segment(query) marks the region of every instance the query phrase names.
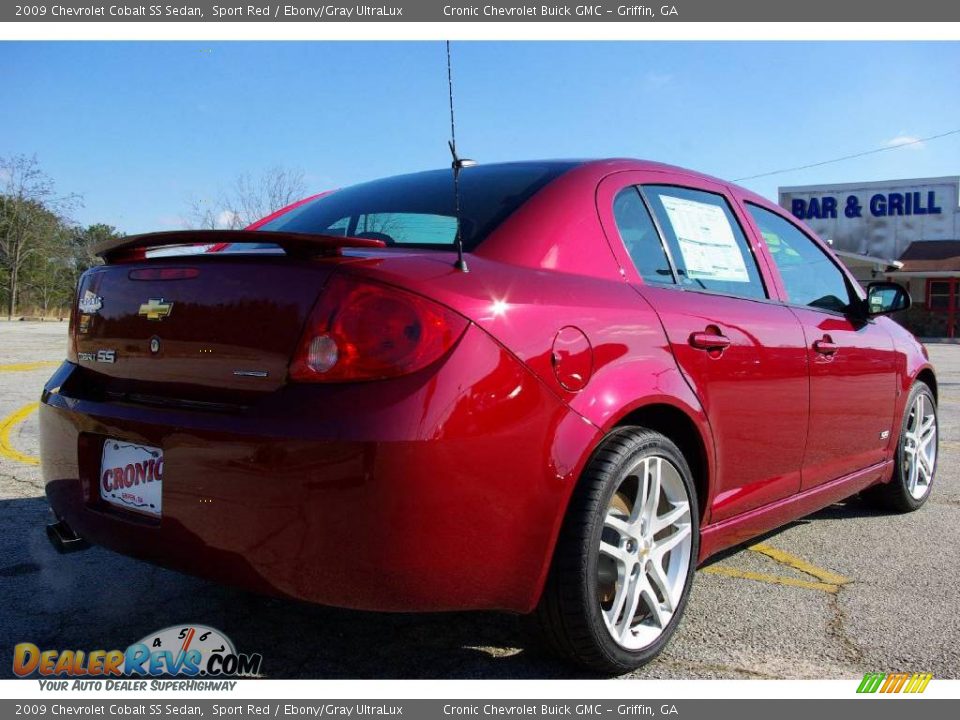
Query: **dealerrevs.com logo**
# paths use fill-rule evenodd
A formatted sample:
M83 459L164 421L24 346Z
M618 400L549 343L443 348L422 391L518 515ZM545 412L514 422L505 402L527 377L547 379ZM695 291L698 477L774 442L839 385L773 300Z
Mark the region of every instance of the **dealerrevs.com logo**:
M97 680L104 679L112 686L105 689L131 689L111 680L116 678L159 677L214 678L255 677L260 676L262 657L259 653L250 654L238 653L232 641L223 633L213 628L201 625L180 625L168 627L145 637L123 650L116 649L110 650L40 649L37 645L27 642L17 644L14 648L13 670L16 676L22 678L38 675L45 678L67 678Z

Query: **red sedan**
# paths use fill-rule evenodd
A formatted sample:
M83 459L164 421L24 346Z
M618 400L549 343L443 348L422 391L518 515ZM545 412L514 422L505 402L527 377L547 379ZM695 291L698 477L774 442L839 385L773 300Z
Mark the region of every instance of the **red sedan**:
M163 565L253 589L343 607L390 611L498 609L522 614L560 653L604 672L633 669L659 653L681 619L697 564L731 546L858 492L894 511L916 510L929 496L937 461L937 383L924 347L885 314L905 309L910 299L898 285L877 282L863 290L819 239L775 204L729 183L673 167L631 160L482 164L461 169L459 212L449 169L378 180L308 199L241 231L164 233L126 238L100 250L106 262L82 276L67 358L44 389L40 416L46 492L57 519L48 532L61 549L87 541ZM161 248L186 244L215 246L201 254L175 255ZM465 263L456 263L458 230Z

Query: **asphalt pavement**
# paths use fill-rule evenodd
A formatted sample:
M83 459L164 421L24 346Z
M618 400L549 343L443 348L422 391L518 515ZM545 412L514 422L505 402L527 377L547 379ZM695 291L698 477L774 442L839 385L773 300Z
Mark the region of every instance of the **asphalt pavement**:
M263 673L272 678L543 678L578 676L578 672L526 646L515 617L490 613L388 615L341 610L255 595L145 564L98 548L61 557L51 548L44 533L47 511L39 469L35 404L43 384L65 353L66 323L0 323L0 608L0 676L10 676L13 644L30 641L42 648L74 649L122 648L151 632L179 623L200 623L217 628L232 638L239 651L263 653ZM930 345L930 353L940 375L940 461L932 497L921 511L906 515L881 514L855 498L830 507L711 562L697 573L685 619L663 655L634 675L647 678L860 678L866 672L931 672L935 678L960 678L960 357L960 345Z

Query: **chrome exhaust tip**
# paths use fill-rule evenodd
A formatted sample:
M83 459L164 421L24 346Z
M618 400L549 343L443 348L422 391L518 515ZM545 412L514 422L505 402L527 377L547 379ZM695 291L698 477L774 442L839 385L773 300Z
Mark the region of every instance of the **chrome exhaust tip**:
M58 520L46 525L46 530L47 536L54 548L59 553L64 554L84 550L89 548L89 544L72 530L67 523L62 520Z

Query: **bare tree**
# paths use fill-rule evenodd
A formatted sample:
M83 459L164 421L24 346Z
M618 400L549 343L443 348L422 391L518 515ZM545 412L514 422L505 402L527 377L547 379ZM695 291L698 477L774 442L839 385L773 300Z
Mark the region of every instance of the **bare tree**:
M195 196L188 200L188 207L186 212L182 219L185 226L191 229L218 229L218 216L220 212L217 209L221 201L211 202Z
M44 235L50 228L49 217L61 218L80 203L80 197L74 194L61 196L56 193L53 180L41 169L36 156L15 155L0 158L0 190L2 205L0 216L0 262L5 270L8 299L7 314L10 320L15 313L21 288L20 275L25 263L40 250Z
M264 172L258 179L246 174L237 177L231 196L230 210L244 226L249 224L301 198L306 193L304 174L301 170L291 169L276 166Z
M187 227L199 229L240 229L303 197L306 193L306 184L303 170L275 166L255 177L248 173L241 174L226 191L220 191L216 199L211 201L193 197L188 202L188 209L183 219Z

